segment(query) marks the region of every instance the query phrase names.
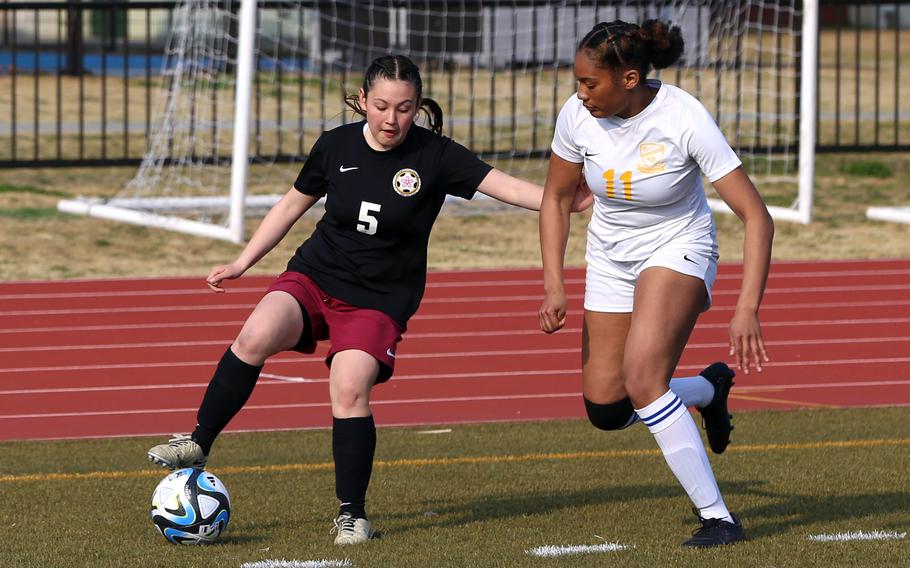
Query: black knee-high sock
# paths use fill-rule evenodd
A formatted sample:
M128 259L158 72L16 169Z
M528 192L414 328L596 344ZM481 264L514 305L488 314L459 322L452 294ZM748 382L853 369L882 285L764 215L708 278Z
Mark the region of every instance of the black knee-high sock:
M335 465L336 495L341 503L339 513L350 513L353 517L366 518L365 507L366 494L370 479L376 444L376 430L373 416L340 419L333 417L333 454Z
M223 355L209 384L197 414L197 424L192 436L207 456L216 438L229 422L241 409L252 393L262 367L250 365L239 359L229 347Z

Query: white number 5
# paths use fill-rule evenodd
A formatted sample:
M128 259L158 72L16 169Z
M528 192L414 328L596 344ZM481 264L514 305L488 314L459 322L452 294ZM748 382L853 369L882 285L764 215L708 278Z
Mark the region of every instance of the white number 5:
M370 213L380 212L381 205L365 201L361 203L359 215L359 221L357 224L357 230L368 235L373 235L376 233L378 224L378 219Z

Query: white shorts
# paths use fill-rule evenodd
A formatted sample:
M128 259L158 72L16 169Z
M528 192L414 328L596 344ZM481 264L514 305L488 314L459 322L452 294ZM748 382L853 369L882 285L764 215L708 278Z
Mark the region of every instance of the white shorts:
M712 291L717 273L717 261L718 257L715 244L703 242L676 242L672 241L657 249L648 259L632 261L609 261L596 266L589 264L586 273L584 308L588 311L618 313L628 313L633 311L634 290L639 276L643 270L655 266L667 268L677 272L698 278L704 281L707 293L703 311L710 309L712 298Z

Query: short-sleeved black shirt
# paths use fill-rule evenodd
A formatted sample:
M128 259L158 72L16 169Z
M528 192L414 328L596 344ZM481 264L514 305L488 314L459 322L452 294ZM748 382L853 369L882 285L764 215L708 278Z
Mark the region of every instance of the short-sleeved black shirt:
M325 196L325 213L312 234L297 250L288 265L288 269L306 274L329 294L356 306L383 311L404 327L417 309L425 289L428 242L431 230L447 194L469 199L492 168L460 144L416 125L412 126L402 144L388 151L376 151L369 146L364 137L365 121L339 127L325 133L317 140L294 185L297 190L312 196Z

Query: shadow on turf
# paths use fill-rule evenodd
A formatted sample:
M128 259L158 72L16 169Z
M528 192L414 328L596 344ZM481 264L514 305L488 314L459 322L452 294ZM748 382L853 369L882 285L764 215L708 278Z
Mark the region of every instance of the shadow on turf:
M454 504L435 502L426 502L422 505L432 513L412 522L407 521L414 518L413 514L384 513L382 517L402 519L403 523L398 530L405 532L414 529L425 529L429 527L451 527L499 519L552 513L560 510L600 505L608 506L614 503L655 499L679 498L681 511L686 511L689 505L681 488L677 485L664 484L634 485L623 484L618 486L597 488L588 490L556 493L524 493L520 495L484 496L471 501ZM724 494L740 494L753 493L762 482L726 482L722 487ZM690 522L695 519L688 517Z
M560 493L531 493L518 495L484 496L471 501L454 504L426 501L422 506L433 513L415 519L413 513L387 513L382 516L402 519L402 525L395 530L403 532L431 527L453 527L479 522L531 515L548 514L556 511L578 507L608 506L614 503L641 500L675 498L679 500L681 521L691 525L694 519L686 513L690 505L680 487L674 484L624 485ZM794 527L817 523L844 521L867 516L904 512L910 505L910 493L893 492L880 494L812 496L784 494L762 490L765 481L751 480L747 481L722 482L722 492L728 496L753 496L773 503L757 507L736 508L735 504L742 499L728 498L734 510L743 520L750 538L763 538L792 531Z
M771 494L766 496L775 501L771 504L742 510L743 521L748 524L748 532L752 538L767 537L792 531L796 527L804 526L815 523L826 523L848 521L860 518L906 512L910 507L910 492L888 492L887 493L840 495L820 495L816 496Z

